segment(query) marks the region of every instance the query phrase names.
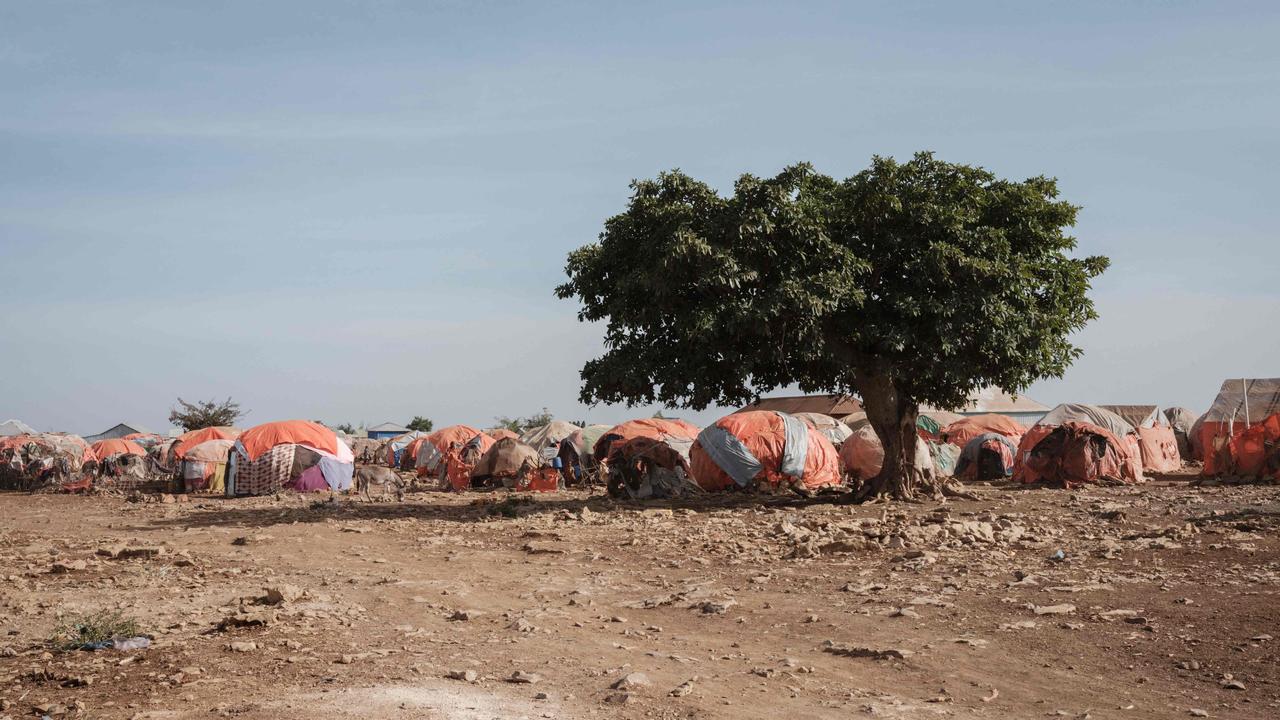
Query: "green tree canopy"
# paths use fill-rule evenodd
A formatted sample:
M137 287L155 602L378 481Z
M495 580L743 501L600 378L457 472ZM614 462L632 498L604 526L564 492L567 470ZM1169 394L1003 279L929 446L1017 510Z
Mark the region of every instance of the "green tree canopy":
M943 162L924 152L906 163L875 156L870 167L840 182L804 164L793 165L771 179L742 175L728 198L677 170L635 183L627 210L607 220L599 241L571 252L558 296L581 301L580 320L605 323L605 353L583 367L581 399L588 403L656 404L701 409L713 404L740 405L774 389L796 385L806 392L858 393L887 452L882 474L867 485L869 493L910 497L921 474L914 466L915 421L920 403L956 408L980 387L994 386L1017 393L1039 378L1060 376L1080 352L1068 338L1097 315L1087 293L1091 281L1108 267L1107 257L1072 258L1075 240L1064 231L1073 225L1079 208L1059 198L1055 179L1036 177L1020 182L1001 179L981 168Z
M187 431L213 427L234 426L237 420L247 414L231 398L221 401L212 400L206 401L188 402L179 397L177 400L178 406L171 409L169 416L170 423Z
M520 434L530 429L541 427L548 424L554 420L554 416L544 407L541 412L532 415L528 417L511 417L501 416L495 418L496 427L504 428L516 433Z
M433 427L433 423L430 419L420 416L415 416L406 426L410 431L430 432Z

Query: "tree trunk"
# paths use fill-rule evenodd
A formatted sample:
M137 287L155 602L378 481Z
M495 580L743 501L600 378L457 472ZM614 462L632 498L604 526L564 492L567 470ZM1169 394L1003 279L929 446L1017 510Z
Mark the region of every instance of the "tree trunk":
M876 374L866 378L859 386L868 420L884 447L884 461L880 473L869 481L863 489L862 497L889 497L902 500L914 498L927 470L916 466L918 404L913 399L902 395L888 375Z

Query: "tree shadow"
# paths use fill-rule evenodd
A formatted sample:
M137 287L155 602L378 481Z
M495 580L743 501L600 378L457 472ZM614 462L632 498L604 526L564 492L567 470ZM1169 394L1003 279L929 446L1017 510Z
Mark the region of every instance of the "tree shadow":
M497 520L546 515L562 515L567 519L579 517L584 513L619 514L658 510L685 510L697 513L724 511L793 508L832 504L834 497L771 496L745 493L721 493L662 500L633 501L613 499L606 495L569 492L538 494L481 491L472 493L479 496L466 503L433 501L433 494L442 500L446 497L443 493L422 492L409 494L406 502L367 500L354 496L332 496L297 504L262 505L261 501L247 506L243 498L200 498L200 504L217 503L218 508L198 508L181 516L156 519L136 530L158 530L180 528L235 527L258 528L299 523L322 523L331 521L410 520L474 524Z

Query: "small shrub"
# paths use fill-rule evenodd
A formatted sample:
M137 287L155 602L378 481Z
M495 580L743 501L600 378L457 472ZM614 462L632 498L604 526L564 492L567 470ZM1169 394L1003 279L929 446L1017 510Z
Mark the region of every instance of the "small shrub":
M56 649L62 651L76 650L95 643L109 642L114 639L134 637L143 634L136 620L124 616L121 611L109 610L100 611L66 617L58 623L49 639L50 644Z

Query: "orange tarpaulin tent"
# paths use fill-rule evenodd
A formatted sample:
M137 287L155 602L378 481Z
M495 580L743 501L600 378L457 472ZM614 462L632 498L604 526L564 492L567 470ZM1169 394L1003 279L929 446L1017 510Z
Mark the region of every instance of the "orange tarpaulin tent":
M463 451L472 446L477 461L496 441L489 435L473 427L465 425L454 425L435 431L420 440L426 441L411 445L415 451L414 467L419 475L434 475L443 461L449 460L448 451L452 448L458 451L457 459L445 463L444 473L460 479L465 475L469 483L470 468L475 464L462 462Z
M1143 482L1141 454L1136 435L1130 434L1121 439L1105 428L1085 422L1069 421L1059 425L1035 425L1022 439L1015 459L1014 480L1025 483L1044 481L1068 487L1085 483L1093 483L1103 479L1129 483Z
M593 448L593 454L597 461L603 461L608 457L610 446L615 442L624 443L639 437L643 437L657 440L666 436L691 442L697 438L700 428L685 421L659 418L645 418L625 422L615 426L601 436Z
M771 411L745 411L726 416L701 432L690 450L690 464L694 479L704 490L717 491L763 482L775 488L798 484L810 489L841 485L838 455L832 443L818 429L798 418L792 418L798 424L788 432L787 419L779 413ZM803 463L787 467L802 457Z
M179 436L176 441L170 449L171 455L177 459L184 459L190 450L203 443L210 440L233 440L241 435L241 431L233 427L209 427L186 432Z
M100 461L112 456L126 454L146 456L146 451L139 445L131 440L120 439L101 440L90 446L95 457Z
M1167 473L1179 470L1183 466L1174 429L1167 425L1156 425L1151 427L1138 427L1136 431L1144 471Z
M941 435L944 440L962 448L975 438L988 433L998 434L1012 439L1015 445L1022 436L1027 432L1027 428L1005 415L990 413L968 416L954 422L943 428Z
M485 432L496 441L504 439L514 439L518 440L520 436L516 433L506 428L496 428Z
M1273 414L1262 421L1235 435L1229 443L1230 471L1249 477L1261 477L1270 476L1280 479L1280 414Z
M249 460L254 461L278 445L287 444L303 445L335 455L339 455L339 447L336 433L325 426L307 420L289 420L262 424L246 430L239 438Z

